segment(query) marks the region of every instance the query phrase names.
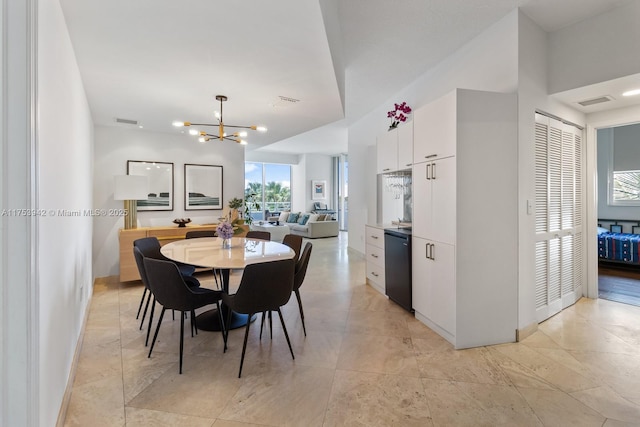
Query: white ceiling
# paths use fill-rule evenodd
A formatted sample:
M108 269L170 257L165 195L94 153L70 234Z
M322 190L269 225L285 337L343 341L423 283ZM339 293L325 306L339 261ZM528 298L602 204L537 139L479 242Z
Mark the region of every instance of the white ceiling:
M401 2L385 0L252 0L234 1L212 0L60 0L67 23L95 124L115 125L114 118L135 119L147 130L178 133L180 129L170 126L174 120L214 123L213 111L219 109L215 95L222 94L230 98L224 105L224 120L226 124L246 125L259 124L269 127L267 134L250 133L248 150L259 149L295 153L318 153L331 154L346 152L346 125L364 115L518 6L545 30L553 31L618 6L628 0L406 0ZM588 98L587 94L573 91L560 98L567 103ZM280 100L281 96L300 100L294 103ZM594 93L605 89L589 88Z

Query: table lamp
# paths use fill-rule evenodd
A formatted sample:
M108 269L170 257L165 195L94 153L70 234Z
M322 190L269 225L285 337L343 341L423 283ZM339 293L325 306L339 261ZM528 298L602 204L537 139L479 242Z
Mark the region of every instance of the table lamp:
M144 176L130 175L119 175L114 177L115 186L114 189L114 200L124 200L124 207L125 211L124 224L124 229L132 229L137 228L137 200L144 200L148 199L148 177Z

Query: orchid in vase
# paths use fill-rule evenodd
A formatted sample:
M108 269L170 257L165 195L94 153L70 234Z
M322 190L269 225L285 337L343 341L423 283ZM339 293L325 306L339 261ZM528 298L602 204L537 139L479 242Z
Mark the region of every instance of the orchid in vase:
M219 237L223 239L223 248L229 248L230 246L231 238L234 234L234 230L232 225L228 222L224 221L224 222L219 223L216 229L216 232Z
M411 107L407 105L406 101L400 104L394 103L394 109L388 112L387 115L388 118L391 118L391 124L389 130L396 129L399 123L403 123L407 121L408 116L412 111Z

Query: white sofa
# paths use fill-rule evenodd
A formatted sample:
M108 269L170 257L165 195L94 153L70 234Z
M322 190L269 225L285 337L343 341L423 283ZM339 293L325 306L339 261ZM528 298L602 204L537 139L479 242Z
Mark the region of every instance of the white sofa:
M295 222L289 222L292 213L288 212L282 212L279 218L280 224L284 224L288 226L292 234L299 235L308 238L334 237L338 235L339 230L337 221L330 215L328 216L329 220L325 220L326 217L321 214L301 213L297 213L298 217ZM299 220L305 216L308 216L306 222Z

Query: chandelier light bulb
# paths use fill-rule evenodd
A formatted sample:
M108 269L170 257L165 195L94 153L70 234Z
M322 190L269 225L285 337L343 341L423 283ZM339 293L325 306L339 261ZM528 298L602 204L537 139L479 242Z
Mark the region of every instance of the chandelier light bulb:
M221 115L219 111L215 111L214 114L214 116L218 119L222 118L221 117Z
M175 120L172 124L173 126L178 127L183 127L185 125L184 122L176 121Z
M242 137L246 137L247 136L247 132L246 131L242 131L238 133L238 136Z
M241 146L242 145L247 145L247 141L246 141L242 139L240 141Z
M198 135L201 133L198 130L194 129L190 129L189 132L190 135Z
M256 129L257 131L262 132L266 132L267 130L267 128L263 126L257 126Z
M198 141L201 143L207 142L206 141L205 137L202 136L198 138Z

